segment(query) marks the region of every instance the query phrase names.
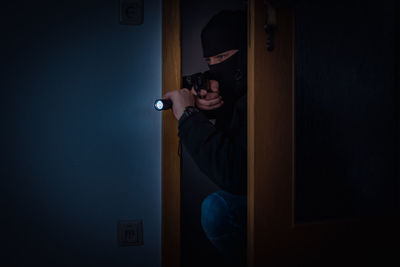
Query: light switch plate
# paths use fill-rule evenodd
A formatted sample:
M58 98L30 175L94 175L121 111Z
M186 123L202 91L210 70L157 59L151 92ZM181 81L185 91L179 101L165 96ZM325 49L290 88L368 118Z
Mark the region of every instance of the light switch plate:
M142 245L144 244L143 237L143 224L142 220L120 220L122 221L118 221L117 236L118 234L118 245L121 246L137 246Z
M120 0L119 3L119 20L120 24L125 25L139 25L143 24L144 18L144 0Z

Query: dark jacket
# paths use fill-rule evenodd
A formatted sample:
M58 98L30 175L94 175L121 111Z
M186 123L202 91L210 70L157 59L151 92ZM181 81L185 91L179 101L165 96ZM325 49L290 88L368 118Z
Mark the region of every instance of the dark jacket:
M233 112L231 117L229 127L218 127L218 118L214 126L203 112L197 112L181 123L181 120L178 127L179 130L178 135L182 144L183 144L202 172L208 176L214 183L222 189L234 194L246 194L247 176L247 94L245 94L237 100L233 106Z

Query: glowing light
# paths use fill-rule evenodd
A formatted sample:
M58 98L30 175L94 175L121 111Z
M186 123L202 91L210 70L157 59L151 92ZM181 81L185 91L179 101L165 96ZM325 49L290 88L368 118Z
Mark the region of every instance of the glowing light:
M158 100L155 104L155 108L159 110L162 110L164 105L162 101L160 100Z

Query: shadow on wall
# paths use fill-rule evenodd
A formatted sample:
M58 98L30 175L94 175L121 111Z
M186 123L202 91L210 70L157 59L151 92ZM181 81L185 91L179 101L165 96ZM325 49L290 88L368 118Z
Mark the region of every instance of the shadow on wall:
M181 193L182 204L181 209L182 266L223 266L221 259L217 252L205 235L201 225L201 202L211 193L220 190L210 179L199 170L196 164L183 147L182 160L182 174ZM197 1L183 0L181 3L181 33L182 75L188 75L207 70L208 66L203 57L200 35L202 29L213 15L224 9L238 9L243 8L243 1L239 0L209 1Z

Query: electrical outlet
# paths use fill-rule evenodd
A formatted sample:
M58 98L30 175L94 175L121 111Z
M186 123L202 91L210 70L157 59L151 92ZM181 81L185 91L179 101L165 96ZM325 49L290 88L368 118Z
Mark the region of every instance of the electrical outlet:
M119 3L119 18L120 24L125 25L139 25L143 24L144 10L144 0L120 0Z
M143 224L142 220L120 220L122 221L118 221L117 236L118 234L118 245L121 246L137 246L142 245L144 244L143 239Z

